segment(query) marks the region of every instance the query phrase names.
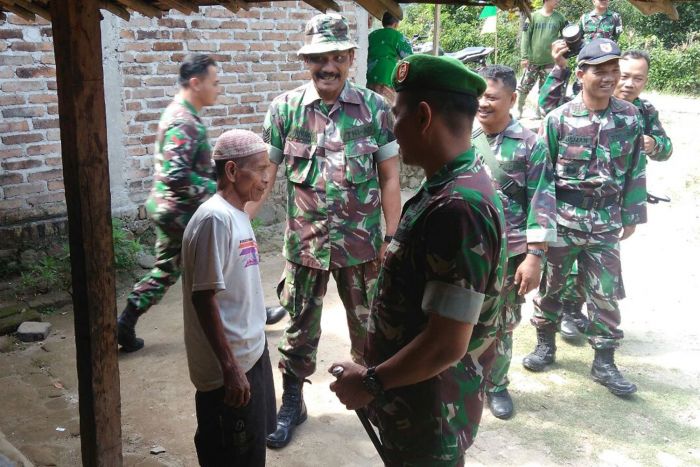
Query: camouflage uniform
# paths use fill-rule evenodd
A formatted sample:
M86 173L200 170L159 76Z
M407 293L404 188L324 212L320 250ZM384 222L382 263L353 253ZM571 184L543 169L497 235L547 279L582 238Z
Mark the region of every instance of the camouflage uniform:
M639 113L631 103L612 97L607 109L601 114L588 112L580 96L550 113L542 124L541 133L554 159L557 206L558 241L550 246L547 257L545 286L535 300L535 312L531 320L532 324L541 329L556 329L561 316L561 295L574 262L578 261L587 298L587 307L591 321L587 334L591 345L597 349L616 347L623 334L619 328L620 316L617 300L625 297L619 255L619 235L622 227L646 222L646 182L645 173L646 159L641 152L643 127Z
M279 288L281 303L289 312L292 321L279 344L281 359L279 365L283 372L303 379L315 371L317 345L321 334L320 324L323 299L330 273L335 277L340 295L346 310L352 345L352 354L356 361L361 361L372 289L378 273L378 252L382 242L380 219L381 211L377 164L398 154L398 148L392 131L393 121L388 104L377 94L347 81L338 99L330 108L321 100L312 82L283 94L272 102L264 123L264 137L270 145L270 160L277 164L284 162L287 181L287 224L284 246L284 254L288 262Z
M539 86L538 90L541 90L546 78L553 68L553 64L540 65L528 64L521 78L517 88L518 94L518 109L519 113L522 113L528 95L535 85L539 82Z
M621 17L618 13L607 10L603 15L599 15L595 10L582 15L579 21L579 26L583 34L583 44L584 46L594 39L599 38L605 38L617 42L623 30Z
M207 137L206 129L194 107L183 99L177 98L164 110L159 123L155 146L155 163L153 187L149 198L146 203L146 209L156 225L156 262L154 268L136 284L127 299L138 314L144 313L153 305L158 303L169 287L175 283L180 276L180 258L182 237L187 224L198 207L216 191L215 175L211 160L211 150Z
M512 355L512 333L521 320L521 308L524 298L517 293L518 289L514 282L516 270L525 257L528 242L552 242L556 240L556 203L552 164L545 144L531 131L525 128L517 120L513 119L502 133L488 139L496 160L501 164L501 169L522 189L523 199L506 195L499 183L493 180L494 187L504 207L507 237L507 252L508 260L501 297L503 302L501 308L502 325L499 330L496 359L488 379L487 388L489 392L500 392L508 387L507 377Z
M504 222L501 204L482 165L476 158L473 150L469 150L445 166L424 183L416 195L405 204L399 226L387 251L379 277L377 298L373 303L365 355L368 365L378 365L396 354L426 328L430 311L465 322L476 322L466 353L463 358L436 376L420 383L384 391L384 397L374 399L368 406L371 418L379 427L384 447L392 465L458 465L466 449L473 443L482 415L484 379L493 362L498 321L498 302L506 256Z
M658 112L650 101L638 97L632 103L639 111L642 117L643 133L654 138L656 146L652 154L645 155L655 161L664 161L669 159L673 150L672 143L660 122ZM547 113L567 102L566 89L571 72L568 68L564 69L556 67L547 78L539 99L539 105L542 111ZM561 295L561 301L581 304L584 300L581 285L577 285L578 266L575 262L572 272Z

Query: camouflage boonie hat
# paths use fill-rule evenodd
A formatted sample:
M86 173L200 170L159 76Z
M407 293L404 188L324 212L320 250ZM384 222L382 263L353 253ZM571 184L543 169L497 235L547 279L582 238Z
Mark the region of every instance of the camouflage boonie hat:
M342 51L356 48L359 46L349 38L349 27L347 21L341 16L337 14L320 14L315 16L306 24L304 41L305 45L298 50L297 55L318 54L335 51Z

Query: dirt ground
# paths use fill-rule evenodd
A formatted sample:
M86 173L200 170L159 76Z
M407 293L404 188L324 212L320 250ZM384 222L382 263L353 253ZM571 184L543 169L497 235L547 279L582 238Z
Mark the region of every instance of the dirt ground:
M649 222L622 246L624 279L628 298L621 302L625 340L616 358L622 371L640 387L632 399L619 399L588 378L593 353L587 345L573 346L559 341L558 361L548 373L529 374L519 363L535 342L534 330L528 323L532 304L525 305L523 323L516 331L510 390L516 405L516 416L507 422L496 419L486 409L478 438L467 454L468 465L662 465L667 466L700 465L700 315L697 304L700 227L700 162L693 141L700 124L700 102L689 98L653 95L646 96L661 110L662 120L676 147L669 162L648 164L649 191L671 196L673 203L649 206ZM143 351L120 357L124 465L137 466L191 466L197 463L192 439L195 428L193 389L188 377L182 333L181 287L178 283L140 322L137 330L147 343ZM78 466L80 453L72 312L68 306L49 317L54 327L46 342L19 346L13 342L0 356L0 454L14 458L3 436L36 465ZM340 302L332 284L325 302L317 370L304 390L310 417L297 431L293 443L281 451L268 450L269 466L380 466L380 461L354 413L346 411L327 388L332 378L325 370L333 360L346 358L349 342ZM265 290L270 304L274 297L273 286L284 264L280 254L273 248L263 255L262 267ZM274 366L277 360L276 346L287 320L267 329ZM158 455L149 454L152 446L162 446L166 451ZM281 378L276 371L277 397L281 395ZM117 296L120 307L124 302L124 291Z

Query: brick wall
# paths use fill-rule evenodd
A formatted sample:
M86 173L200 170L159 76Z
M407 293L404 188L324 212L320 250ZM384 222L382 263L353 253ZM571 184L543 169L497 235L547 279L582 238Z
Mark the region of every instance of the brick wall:
M309 78L295 52L301 46L304 23L317 11L302 2L289 1L264 4L235 14L221 7L202 7L199 14L183 15L173 10L161 19L149 19L134 13L128 23L103 11L103 53L105 57L105 79L114 78L120 89L107 89L108 127L112 142L109 147L114 212L134 216L148 195L152 182L154 137L160 113L177 91L176 75L180 60L189 52L209 53L219 62L222 93L217 104L203 113L213 143L218 135L229 128L246 128L259 132L269 101L282 92L301 84ZM29 24L10 13L5 24L0 24L0 115L0 226L22 225L65 215L54 61L50 24L42 20ZM358 7L352 2L340 2L354 32ZM127 193L123 199L114 194L120 191ZM105 35L105 26L113 31Z

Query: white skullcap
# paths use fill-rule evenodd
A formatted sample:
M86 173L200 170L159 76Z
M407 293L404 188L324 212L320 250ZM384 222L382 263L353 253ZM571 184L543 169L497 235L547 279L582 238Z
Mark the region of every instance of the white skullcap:
M261 137L248 130L234 129L227 131L220 135L216 142L213 152L212 158L215 160L225 160L241 158L268 151L268 145L264 143Z

